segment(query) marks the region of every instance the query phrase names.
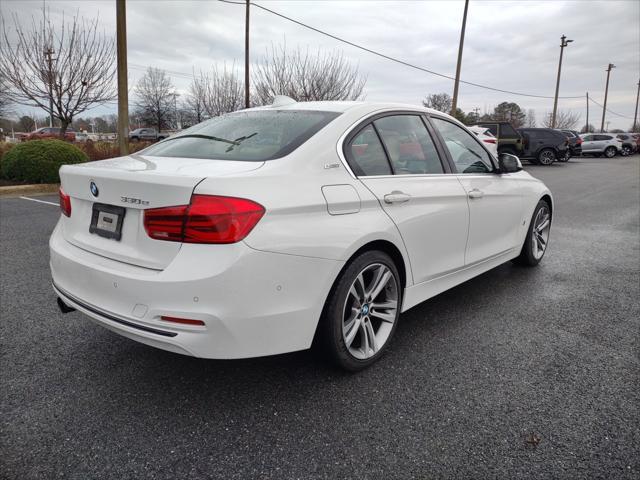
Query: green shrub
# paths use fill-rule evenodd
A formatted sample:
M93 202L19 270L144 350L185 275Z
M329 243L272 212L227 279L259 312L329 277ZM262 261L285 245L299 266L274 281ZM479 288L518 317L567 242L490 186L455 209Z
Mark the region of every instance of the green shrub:
M114 158L120 156L119 151L119 145L115 143L101 141L95 142L89 140L85 142L76 144L89 158L92 161ZM150 145L150 142L129 142L129 152L134 153Z
M60 182L58 171L62 165L86 162L88 158L86 154L72 144L59 140L33 140L16 145L3 155L0 165L0 175L3 179L33 183L56 183Z

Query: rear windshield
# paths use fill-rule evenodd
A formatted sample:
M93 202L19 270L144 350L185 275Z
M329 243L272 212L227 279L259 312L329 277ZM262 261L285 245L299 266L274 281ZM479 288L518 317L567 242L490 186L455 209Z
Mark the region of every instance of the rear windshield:
M282 157L292 152L340 114L335 112L288 110L269 110L267 111L257 111L237 112L208 120L164 141L151 146L140 153L146 155L168 157L179 157L247 161L263 161Z

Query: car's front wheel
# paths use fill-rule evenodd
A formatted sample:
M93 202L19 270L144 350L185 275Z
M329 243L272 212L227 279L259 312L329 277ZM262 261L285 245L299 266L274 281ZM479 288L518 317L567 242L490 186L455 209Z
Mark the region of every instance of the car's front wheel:
M550 206L546 200L540 200L537 205L532 216L527 235L520 254L513 262L527 266L536 266L542 260L547 248L550 234L551 222L551 211Z
M340 367L350 371L357 371L368 367L380 358L394 334L399 319L402 295L402 287L398 271L392 259L383 251L368 251L354 258L335 283L325 305L319 327L319 337L328 355Z
M545 148L539 152L537 158L539 163L543 165L548 166L552 164L556 159L556 155L553 149Z
M605 157L608 158L612 158L616 155L617 151L615 147L611 146L612 147L607 147L604 152Z
M623 145L621 149L621 155L626 156L631 155L632 153L632 148L628 145Z

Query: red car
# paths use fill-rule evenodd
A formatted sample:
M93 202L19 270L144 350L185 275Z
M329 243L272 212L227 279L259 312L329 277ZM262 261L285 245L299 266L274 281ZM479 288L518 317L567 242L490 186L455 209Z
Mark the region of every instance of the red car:
M46 139L60 139L60 128L56 127L44 127L36 130L37 131L32 132L26 136L25 140ZM64 140L67 141L73 142L77 139L74 130L67 129L64 136Z

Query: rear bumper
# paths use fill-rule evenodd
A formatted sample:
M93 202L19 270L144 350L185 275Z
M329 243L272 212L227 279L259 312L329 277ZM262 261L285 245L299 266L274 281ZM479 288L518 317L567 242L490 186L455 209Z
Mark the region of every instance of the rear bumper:
M206 358L230 359L269 355L305 349L310 347L324 302L335 277L343 264L338 261L257 251L240 242L232 245L183 245L178 254L167 268L161 271L129 265L90 253L67 242L57 226L50 239L51 269L54 290L65 303L83 313L99 324L119 334L145 344L178 353ZM161 320L161 316L201 320L205 325L181 325Z

